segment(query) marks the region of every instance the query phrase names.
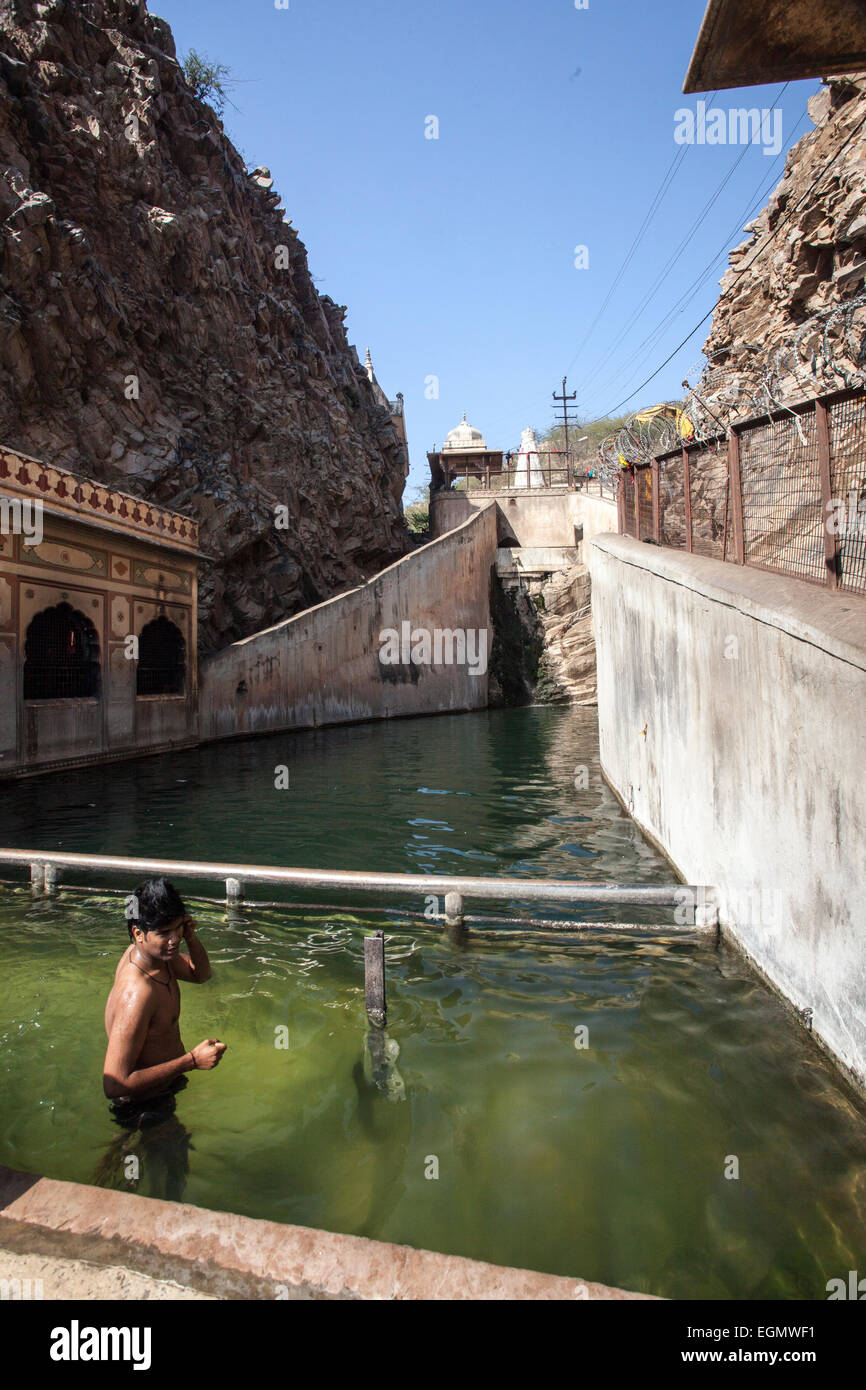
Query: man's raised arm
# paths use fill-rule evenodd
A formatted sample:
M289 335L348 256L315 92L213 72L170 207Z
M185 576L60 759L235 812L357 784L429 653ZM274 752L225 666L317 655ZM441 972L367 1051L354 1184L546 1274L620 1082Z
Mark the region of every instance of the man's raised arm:
M188 915L184 919L184 936L189 952L188 957L178 954L172 966L177 977L187 982L203 983L211 978L212 971L206 950L196 934L196 921Z

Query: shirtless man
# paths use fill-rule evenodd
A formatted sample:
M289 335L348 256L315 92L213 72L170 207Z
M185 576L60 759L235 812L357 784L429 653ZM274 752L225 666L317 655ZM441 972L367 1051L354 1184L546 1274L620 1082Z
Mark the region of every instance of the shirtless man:
M105 1024L108 1041L103 1080L105 1094L113 1103L112 1112L120 1124L136 1126L153 1122L174 1109L173 1093L186 1083L182 1074L195 1069L210 1070L217 1066L227 1046L217 1039L207 1039L190 1051L185 1050L179 1031L180 995L178 981L204 983L212 974L206 950L197 937L194 922L172 884L162 877L142 883L131 897L129 927L131 944L121 957L105 1010ZM187 944L189 956L179 953L182 938Z

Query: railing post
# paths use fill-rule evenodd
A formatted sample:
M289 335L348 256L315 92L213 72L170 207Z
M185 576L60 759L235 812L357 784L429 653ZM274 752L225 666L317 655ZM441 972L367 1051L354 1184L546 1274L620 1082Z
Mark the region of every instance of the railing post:
M462 895L457 892L448 892L445 896L445 922L446 932L452 944L459 945L465 943L466 934L464 914L464 901Z
M654 459L651 466L652 494L652 515L653 537L656 542L660 544L660 466L658 460Z
M49 863L44 866L44 885L46 895L51 896L56 895L58 871L57 866Z
M740 564L745 564L744 524L739 434L733 426L729 431L728 442L728 471L730 487L734 535L734 562Z
M464 919L464 907L462 894L455 892L448 892L445 896L445 915L446 925L450 927L462 927Z
M386 1020L384 941L383 931L379 930L372 936L364 937L365 995L366 1010L371 1024L377 1027L384 1027Z
M686 551L693 552L692 512L691 501L691 485L690 456L687 448L684 444L682 452L685 511Z
M32 861L30 865L30 875L31 893L38 894L44 890L45 880L45 868L44 864L38 861Z
M832 498L832 485L829 426L829 412L824 401L816 400L815 405L818 454L821 488L822 525L828 586L833 589L838 589L840 576L839 537L828 532L829 509Z
M243 890L243 885L239 879L231 877L226 879L225 883L226 889L226 901L228 905L236 905L242 903L244 895Z

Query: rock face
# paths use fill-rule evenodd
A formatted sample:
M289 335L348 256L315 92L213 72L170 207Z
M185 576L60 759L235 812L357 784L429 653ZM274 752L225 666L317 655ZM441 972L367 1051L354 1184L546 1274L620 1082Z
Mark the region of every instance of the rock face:
M866 78L858 76L832 79L809 101L809 113L816 127L799 141L787 155L784 175L765 210L745 228L750 237L731 253L705 351L710 362L699 393L722 416L758 414L775 404L790 403L862 383L866 364L866 139L861 125L866 117ZM692 398L686 410L712 433L717 427Z
M523 586L506 587L495 577L491 589L491 612L494 634L490 663L489 702L492 707L530 704L571 703L594 705L597 701L596 656L591 617L591 579L586 566L577 563L553 574L534 596Z
M315 291L302 241L286 220L267 168L248 172L211 107L194 97L184 78L169 28L136 0L0 0L0 442L198 516L203 550L215 558L201 570L201 633L205 652L244 636L360 581L405 552L407 539L400 501L408 465L404 447L345 334L345 309Z
M553 574L542 590L543 607L540 614L543 631L544 653L542 660L544 672L554 698L567 700L572 703L595 705L597 700L596 655L591 616L591 583L589 571L585 565L578 564Z

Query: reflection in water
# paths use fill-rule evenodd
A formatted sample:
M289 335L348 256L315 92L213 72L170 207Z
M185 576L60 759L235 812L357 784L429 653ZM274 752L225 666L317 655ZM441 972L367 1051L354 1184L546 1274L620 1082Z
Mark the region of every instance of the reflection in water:
M396 1040L389 1037L383 1028L371 1026L366 1041L364 1074L366 1079L382 1093L391 1102L406 1100L406 1085L396 1066L400 1053L399 1045Z
M95 1186L135 1192L140 1195L172 1201L183 1201L189 1169L189 1151L193 1146L189 1132L176 1114L168 1114L137 1125L129 1125L108 1144L97 1165L91 1181Z
M405 1114L400 1114L403 1108L387 1104L407 1099L405 1085L395 1065L400 1050L398 1044L383 1029L372 1026L365 1041L364 1062L356 1062L352 1069L352 1079L358 1096L357 1119L366 1139L376 1142L376 1159L359 1187L355 1231L359 1235L375 1238L406 1194L405 1176L411 1141L412 1121L407 1107Z

